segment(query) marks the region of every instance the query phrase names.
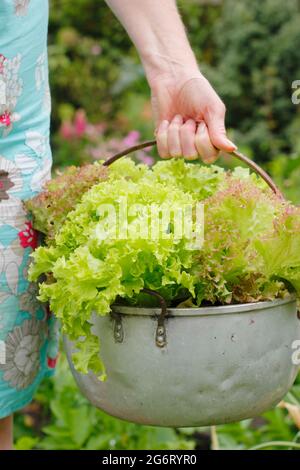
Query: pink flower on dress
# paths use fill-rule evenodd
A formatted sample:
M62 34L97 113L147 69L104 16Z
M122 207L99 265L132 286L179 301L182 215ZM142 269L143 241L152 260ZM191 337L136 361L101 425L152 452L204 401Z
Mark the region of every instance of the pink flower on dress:
M58 356L54 358L48 357L47 359L47 363L49 368L54 369L56 366L57 361L58 357Z
M22 93L23 88L23 84L22 80L19 76L19 72L22 58L20 53L10 59L9 59L0 54L0 69L2 88L4 83L4 100L0 99L0 135L6 137L12 129L15 122L19 121L21 117L15 110L17 105L18 100Z
M11 125L11 116L9 112L5 111L1 116L0 114L0 124L2 124L2 125L7 127Z
M24 248L30 247L34 250L38 245L38 232L33 229L31 220L24 223L28 227L24 230L19 232L18 234L20 241L21 246Z

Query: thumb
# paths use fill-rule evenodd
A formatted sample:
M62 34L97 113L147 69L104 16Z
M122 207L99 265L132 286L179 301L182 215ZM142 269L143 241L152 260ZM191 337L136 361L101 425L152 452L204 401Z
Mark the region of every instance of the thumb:
M208 132L212 143L217 149L222 150L227 152L231 152L237 150L237 146L227 138L225 126L225 113L220 114L214 113L209 113L206 117L206 124L208 128Z

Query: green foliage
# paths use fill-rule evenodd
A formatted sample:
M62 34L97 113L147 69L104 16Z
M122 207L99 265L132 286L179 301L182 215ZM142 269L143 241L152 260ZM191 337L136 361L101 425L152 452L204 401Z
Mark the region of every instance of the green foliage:
M187 428L183 429L159 428L137 425L116 419L93 407L86 400L80 393L69 370L65 357L62 353L58 364L55 377L44 381L35 398L34 408L40 407L39 415L46 416L47 422L41 428L32 426L30 411L25 409L22 415L16 415L16 431L18 435L15 446L16 450L42 449L51 450L141 450L152 450L197 449L208 433L207 428ZM300 434L290 416L282 409L276 408L265 413L262 417L216 427L219 444L221 449L247 449L263 444L270 448L290 448L290 442L300 445ZM300 387L299 381L285 399L289 402L300 406ZM285 444L278 447L268 443L275 440Z
M298 131L295 135L295 126L299 121L299 108L292 104L292 82L300 77L300 36L299 32L300 10L298 0L286 0L283 9L281 0L253 0L238 2L231 0L224 0L222 12L215 25L214 41L216 46L216 62L211 74L213 82L226 103L228 111L228 125L237 130L236 139L239 144L244 142L250 145L256 157L262 160L275 155L281 150L299 150L299 142Z
M286 155L279 155L269 163L268 168L273 177L276 182L282 189L284 193L286 198L294 203L300 204L300 189L299 185L300 177L300 157L293 155L290 158Z
M65 358L61 357L55 379L51 383L51 387L46 405L51 413L51 422L43 428L43 439L29 438L20 438L17 443L17 448L21 448L25 444L30 442L40 449L51 450L109 450L168 449L192 449L196 446L193 438L188 438L172 429L141 426L125 422L109 416L90 405L80 393L69 370Z
M34 449L40 439L29 436L21 436L17 441L14 447L15 450L30 450Z
M211 80L227 105L227 124L233 131L233 136L239 146L245 144L250 146L258 160L267 160L281 152L300 152L299 127L299 107L291 103L292 82L300 78L300 40L299 27L300 13L298 0L286 0L283 9L281 0L246 0L239 2L232 0L202 4L198 1L191 0L178 2L190 40L202 70ZM51 0L49 62L53 104L53 130L57 131L61 123L72 118L75 109L84 108L91 122L106 122L106 134L124 135L134 127L141 131L143 139L152 135L151 115L147 107L150 93L136 52L123 28L114 17L104 2L99 3L94 0L82 0L78 2ZM61 141L54 131L53 143L59 159L72 160L71 152L62 154Z
M124 30L104 2L100 3L94 0L81 0L75 3L68 0L50 0L49 48L49 60L53 105L53 129L57 129L60 121L66 118L66 108L70 112L78 107L86 109L90 118L110 120L119 109L122 91L132 89L141 78L141 67L138 62L135 50ZM145 81L142 75L143 90L146 90Z
M218 426L217 429L220 447L223 449L238 450L255 448L276 449L283 449L296 448L300 449L300 433L297 429L296 423L291 418L282 408L275 408L272 410L268 411L261 416L251 420L247 420L236 423ZM298 384L295 384L291 391L287 395L286 400L295 405L300 409L300 387L298 378Z

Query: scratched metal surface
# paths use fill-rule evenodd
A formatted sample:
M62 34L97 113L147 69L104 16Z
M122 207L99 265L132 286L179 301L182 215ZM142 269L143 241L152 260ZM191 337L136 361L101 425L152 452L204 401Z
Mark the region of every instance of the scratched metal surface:
M92 404L112 415L133 422L160 426L189 427L226 423L256 416L278 403L293 384L299 367L292 362L293 342L300 339L300 321L297 317L296 300L291 298L286 300L239 306L213 307L200 309L170 309L166 321L167 344L162 349L156 346L155 339L159 309L115 308L121 315L123 342L116 341L116 321L108 317L95 317L93 331L98 335L101 345L101 355L106 365L108 379L101 383L93 374L81 375L74 370L71 357L72 345L65 337L65 346L72 371L79 387Z

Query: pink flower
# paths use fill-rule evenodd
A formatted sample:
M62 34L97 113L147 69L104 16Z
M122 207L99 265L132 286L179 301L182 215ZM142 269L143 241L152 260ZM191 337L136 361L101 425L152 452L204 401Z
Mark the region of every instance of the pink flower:
M60 128L60 135L66 140L72 140L74 137L74 129L72 124L70 121L67 121L63 122Z
M104 132L106 128L107 127L105 123L101 123L95 124L88 123L86 129L85 135L90 139L88 140L98 142L100 137L102 137Z
M94 44L91 48L91 54L95 56L97 56L101 54L102 50L100 45L98 44Z
M147 165L150 166L154 164L154 158L149 155L148 156L145 152L141 151L138 155L137 158L138 160Z
M0 124L1 124L8 127L9 126L11 125L11 120L10 113L6 112L5 112L1 115L0 116Z
M33 229L31 220L24 223L28 227L24 230L19 232L18 234L20 241L21 246L24 248L30 247L34 250L38 245L38 232Z
M48 357L47 359L47 363L49 368L54 369L56 366L57 361L58 357L54 358L52 358Z
M85 132L87 127L87 121L86 114L84 110L81 109L77 111L75 115L74 124L75 133L77 137L81 137Z
M137 144L140 138L140 134L139 131L134 130L134 131L129 132L129 134L124 138L122 143L125 147L129 147L133 146Z
M63 122L60 128L60 134L64 140L69 140L78 139L85 135L89 129L90 125L87 120L85 111L81 109L75 112L74 123L68 120Z

